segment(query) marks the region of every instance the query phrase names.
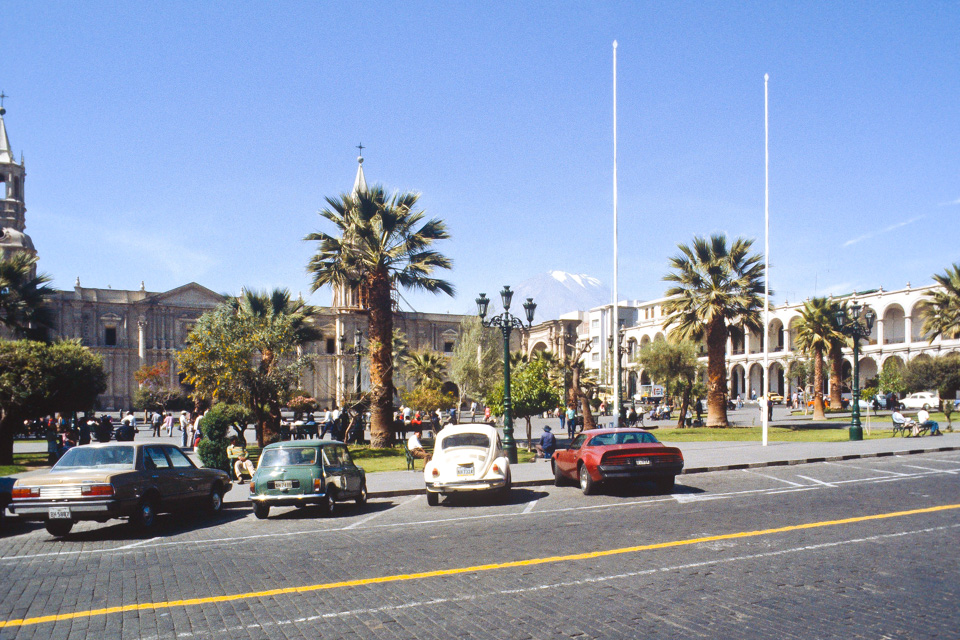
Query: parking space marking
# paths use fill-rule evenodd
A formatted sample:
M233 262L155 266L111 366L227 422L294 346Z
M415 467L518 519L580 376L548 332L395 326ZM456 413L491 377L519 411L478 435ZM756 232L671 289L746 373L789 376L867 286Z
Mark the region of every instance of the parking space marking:
M862 467L845 463L827 462L822 463L835 466L842 466L847 468L878 473L884 473L904 477L911 475L889 470L872 468L873 467Z
M423 580L448 576L585 560L695 545L711 542L762 537L806 530L935 513L960 509L960 504L946 504L915 509L851 517L835 520L811 522L765 529L730 533L579 553L435 570L406 574L398 574L265 590L167 601L120 605L96 609L0 621L0 628L16 628L60 621L103 616L131 611L159 610L256 599L382 584Z
M743 470L743 471L749 474L758 476L777 481L796 487L800 487L804 486L803 484L794 482L774 476L758 472L754 470L747 469Z
M833 484L810 477L798 474L797 477L822 486L833 488L837 488L837 484Z
M529 502L526 506L522 512L522 514L529 514L535 507L539 500L539 497Z
M351 530L384 514L397 508L414 501L420 497L419 495L415 495L387 509L371 514L365 518L360 519L353 523L342 528L341 530Z
M956 475L958 472L957 470L939 469L932 468L920 466L916 465L904 464L905 467L928 471L939 473L944 473Z
M123 546L120 547L116 550L122 550L134 548L139 546L148 544L156 541L162 539L159 537L156 537L144 540Z

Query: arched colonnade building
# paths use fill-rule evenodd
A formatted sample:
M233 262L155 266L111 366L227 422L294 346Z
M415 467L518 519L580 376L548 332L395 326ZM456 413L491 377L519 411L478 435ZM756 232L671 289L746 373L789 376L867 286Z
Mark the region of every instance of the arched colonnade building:
M833 297L850 303L854 300L876 312L876 320L871 335L860 343L860 386L873 377L891 360L905 363L918 358L960 353L960 340L938 337L931 342L923 333L920 304L938 284L914 288L909 283L903 288L891 291L879 289ZM561 316L561 320L542 323L531 330L528 339L528 352L547 349L560 353L561 344L569 345L578 340L590 341L592 348L584 357L587 368L595 370L601 383L608 384L612 368L612 354L608 347L608 337L611 333L612 304ZM666 339L664 304L667 298L649 301L625 301L620 304L619 316L622 335L624 381L627 398L646 391L647 385L656 384L636 363L639 350L649 342ZM796 347L797 327L804 303L788 303L771 307L769 325L769 390L787 396L797 388L797 381L789 379L785 373L792 359L805 357ZM763 337L762 332L746 331L742 327L732 327L727 343L726 365L729 397L762 395ZM850 378L853 364L852 348L845 348L843 379ZM705 346L700 346L701 357L706 360ZM828 377L829 363L825 361L825 381ZM560 334L566 336L566 342L559 339Z

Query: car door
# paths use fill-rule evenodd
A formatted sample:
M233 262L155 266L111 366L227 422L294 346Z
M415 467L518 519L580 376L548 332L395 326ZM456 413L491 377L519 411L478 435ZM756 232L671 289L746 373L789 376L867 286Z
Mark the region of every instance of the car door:
M175 474L178 485L178 491L181 502L201 499L210 494L210 483L206 475L201 473L191 461L179 448L165 445L164 449L170 461Z
M562 473L566 475L571 476L576 473L577 461L577 457L581 449L586 438L585 434L578 434L571 443L569 448L565 450L557 450L555 457L555 463Z
M356 468L343 445L323 446L322 454L326 483L337 488L342 495L347 496L354 495L359 489L358 479L345 464L344 456L349 462L354 471Z
M346 485L351 495L355 497L359 495L361 491L363 479L363 475L361 470L354 462L348 450L345 446L337 447L340 452L341 466L343 472Z
M166 454L162 445L145 445L143 449L143 462L148 483L154 486L160 494L162 506L165 510L175 508L179 503L182 497L181 483Z

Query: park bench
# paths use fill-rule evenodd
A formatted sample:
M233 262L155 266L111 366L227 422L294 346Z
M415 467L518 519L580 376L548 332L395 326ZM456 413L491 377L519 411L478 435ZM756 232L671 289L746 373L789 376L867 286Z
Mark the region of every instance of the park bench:
M404 452L407 468L407 470L415 470L415 463L418 458L414 457L407 446L407 441L401 439L401 443ZM424 438L420 440L425 452L432 455L435 441L436 440Z
M258 466L261 449L255 446L253 447L247 447L248 458L253 465L255 470ZM232 479L234 476L234 466L239 456L233 456L228 453L229 473ZM241 475L248 476L245 472Z
M918 437L925 435L929 432L930 427L922 425L910 419L898 420L892 416L893 428L893 437L899 435L903 437L909 437L913 436L915 431Z

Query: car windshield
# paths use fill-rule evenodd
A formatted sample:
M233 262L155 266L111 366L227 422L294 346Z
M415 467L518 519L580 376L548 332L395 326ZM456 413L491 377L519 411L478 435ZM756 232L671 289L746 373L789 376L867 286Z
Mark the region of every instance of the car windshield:
M644 432L623 432L619 433L615 433L599 434L593 437L587 445L591 447L596 446L603 446L625 444L646 444L657 443L658 441L652 434Z
M303 448L280 448L263 450L259 465L263 467L277 467L295 465L311 465L316 464L317 456L317 452L315 448L311 447Z
M134 447L129 446L117 447L91 447L82 446L70 448L52 469L56 472L69 469L90 468L133 469L135 456Z
M487 434L472 432L474 433L465 433L455 434L447 436L442 440L441 447L444 450L460 447L477 447L485 449L490 448L490 438Z

